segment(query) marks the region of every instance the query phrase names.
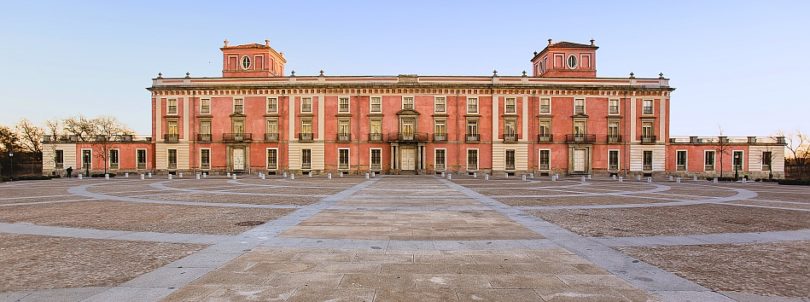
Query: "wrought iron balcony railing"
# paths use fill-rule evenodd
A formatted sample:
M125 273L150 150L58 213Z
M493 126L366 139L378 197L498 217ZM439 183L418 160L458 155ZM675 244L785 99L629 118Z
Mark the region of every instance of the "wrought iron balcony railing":
M313 140L313 133L299 133L298 136L299 141L302 142L312 142Z
M336 138L337 142L350 142L351 140L351 134L349 133L338 133Z
M424 133L398 132L400 133L390 133L388 136L388 141L391 142L427 142L428 138L428 134Z
M480 142L480 134L466 134L465 137L465 141L468 143L476 143Z
M503 134L502 137L504 143L515 143L517 142L519 137L518 134L514 133L506 133L508 134Z
M553 142L553 135L551 134L538 134L537 137L537 142L540 143L549 143Z
M252 133L224 133L223 136L223 142L232 143L244 142L248 142L252 141Z
M445 133L434 133L433 136L433 141L436 142L446 142L447 140L447 134Z
M265 133L264 138L265 141L268 142L278 142L279 140L279 134L277 133Z
M381 142L383 141L383 137L382 133L369 133L368 136L368 141L373 142Z
M179 134L164 134L164 141L167 143L175 143L179 142Z
M197 141L200 142L211 142L212 140L212 135L210 134L197 134Z
M644 144L652 144L656 143L656 136L646 135L648 136L641 136L641 143Z
M620 135L610 135L610 133L607 137L607 143L613 144L622 142L622 136Z
M596 135L590 134L569 134L567 135L566 136L566 142L570 144L572 143L575 144L591 144L595 142L596 140Z

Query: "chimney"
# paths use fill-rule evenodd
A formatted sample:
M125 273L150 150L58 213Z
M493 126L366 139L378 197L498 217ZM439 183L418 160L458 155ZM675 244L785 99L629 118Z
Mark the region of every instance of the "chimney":
M593 39L590 40L590 45L593 46L595 46L595 40Z
M265 46L269 47L270 46L270 42L269 39L266 39L265 42Z
M552 43L552 39L548 39L548 45L550 46Z
M229 42L226 38L224 41L224 47L228 47Z

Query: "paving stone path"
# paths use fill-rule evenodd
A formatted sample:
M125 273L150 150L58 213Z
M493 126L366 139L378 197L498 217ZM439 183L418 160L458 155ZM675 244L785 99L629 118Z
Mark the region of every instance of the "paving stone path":
M660 183L626 183L644 186L641 190L610 189L611 181L517 182L521 185L536 185L537 194L486 195L472 189L486 188L486 181L469 185L429 176L402 177L382 176L349 186L301 185L291 180L260 181L223 179L224 186L198 188L179 186L175 184L194 184L194 179L150 181L147 186L155 192L123 191L100 192L92 190L106 182L59 181L68 186L68 195L48 195L29 197L2 197L0 201L22 201L18 203L0 203L0 207L100 200L137 203L234 208L267 208L294 209L291 213L234 236L104 230L36 225L27 223L0 223L0 233L55 236L94 239L210 244L207 248L114 287L65 289L1 293L0 301L38 301L58 299L76 301L132 301L216 299L244 299L245 290L266 299L302 300L335 297L377 300L410 297L402 300L475 300L479 298L541 300L578 297L609 300L720 301L749 300L758 298L736 293L719 293L617 251L614 247L753 243L810 240L810 230L670 236L624 237L584 237L529 214L530 210L641 208L723 203L736 206L771 207L759 204L738 204L734 202L756 198L758 193L743 187L722 187L735 194L728 196L668 193L673 187ZM153 199L153 195L170 193L268 197L313 197L321 200L307 205L259 204ZM255 280L247 280L243 291L222 291L221 275L241 278L252 275L245 263L275 267L282 264L308 266L307 270L280 275L275 269L255 275L282 279L272 286L278 293L249 287ZM611 204L542 206L509 206L495 199L585 197L606 196L654 199L662 202ZM331 195L238 191L253 188L277 189L343 190ZM496 259L520 259L503 273L504 266ZM331 280L336 276L335 282L303 288L315 279ZM397 275L409 282L373 282ZM140 182L136 180L110 180L115 186ZM267 260L279 255L295 255L280 262ZM0 185L0 189L25 187L16 183ZM416 291L425 279L430 290ZM693 184L704 189L721 188L711 185ZM808 209L773 206L782 209L804 211ZM411 260L404 266L400 260L409 256ZM340 259L367 259L360 263ZM41 197L56 198L48 201L35 201ZM500 189L493 180L488 186Z

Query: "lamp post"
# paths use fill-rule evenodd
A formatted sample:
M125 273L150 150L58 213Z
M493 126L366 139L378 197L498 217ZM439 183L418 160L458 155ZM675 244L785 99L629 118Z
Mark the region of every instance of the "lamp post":
M738 163L740 160L740 154L735 152L734 157L734 163L733 161L735 172L735 181L739 180L738 179L738 170L739 166Z
M13 158L14 154L13 151L9 151L10 164L11 180L13 182L14 174Z

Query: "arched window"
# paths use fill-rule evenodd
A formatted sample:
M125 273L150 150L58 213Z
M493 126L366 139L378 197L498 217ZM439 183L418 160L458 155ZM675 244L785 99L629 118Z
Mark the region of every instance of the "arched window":
M243 56L242 61L242 68L245 70L249 69L251 66L251 62L250 57L246 56Z

